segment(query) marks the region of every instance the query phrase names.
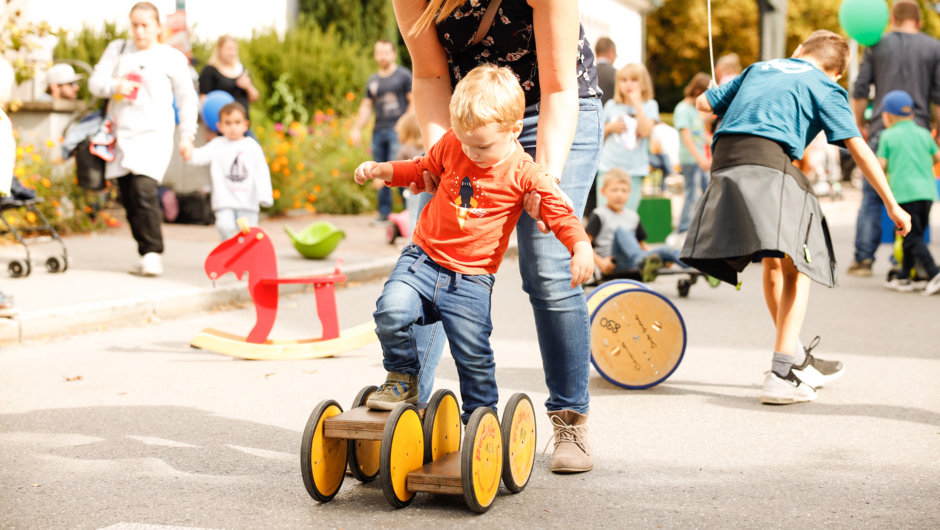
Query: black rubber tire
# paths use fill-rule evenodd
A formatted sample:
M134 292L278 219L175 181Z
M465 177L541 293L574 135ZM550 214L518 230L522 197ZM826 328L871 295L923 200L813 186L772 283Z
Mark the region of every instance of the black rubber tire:
M24 276L25 270L26 270L22 262L18 260L11 260L8 266L8 271L9 275L13 278L18 278Z
M366 483L374 481L378 476L378 469L371 475L364 473L360 465L357 451L357 447L366 443L370 444L376 442L365 440L360 440L348 439L348 465L349 471L355 479L361 482ZM365 387L359 391L352 404L351 409L364 406L368 397L379 388L374 385L370 385Z
M423 421L423 425L425 445L424 464L434 461L432 444L434 424L438 409L442 400L448 395L454 398L455 402L459 403L455 395L452 391L445 389L438 389L432 396L428 404ZM459 439L460 433L460 425L458 422L457 429L457 436Z
M343 473L335 490L329 493L321 492L313 479L311 457L311 446L313 442L314 436L321 417L330 407L335 406L342 412L342 407L334 400L324 400L317 405L309 417L303 434L301 450L301 472L306 489L309 495L319 502L323 503L331 501L340 490L345 476L345 472ZM344 456L343 460L348 460ZM343 448L347 447L344 443Z
M691 282L684 279L680 279L677 284L679 296L682 298L688 297L690 290L691 286Z
M475 435L479 428L479 425L486 415L493 415L498 422L498 418L493 410L487 407L479 407L472 414L465 428L465 432L461 454L461 476L464 493L464 498L469 508L476 513L484 513L490 509L499 495L494 496L493 502L485 506L480 504L474 493L472 466L475 450L474 443ZM498 474L502 477L502 469Z
M503 483L510 492L514 493L518 493L525 489L528 482L531 478L531 472L534 465L534 453L532 456L529 472L525 481L521 484L516 483L512 474L511 460L512 456L510 453L511 449L512 422L516 409L522 401L527 401L532 411L535 410L530 398L525 393L515 393L510 399L504 409L503 414L503 418L500 424L501 428L503 447L503 468L502 477ZM537 429L533 434L533 454L537 443Z
M421 420L416 407L411 404L405 404L396 407L391 413L387 420L383 433L380 452L380 482L385 496L390 505L397 509L407 507L414 500L415 492L406 500L398 498L394 490L391 477L391 454L396 426L403 415L411 411Z
M64 272L64 263L62 259L58 256L51 256L45 261L45 266L48 272L53 274L57 273Z

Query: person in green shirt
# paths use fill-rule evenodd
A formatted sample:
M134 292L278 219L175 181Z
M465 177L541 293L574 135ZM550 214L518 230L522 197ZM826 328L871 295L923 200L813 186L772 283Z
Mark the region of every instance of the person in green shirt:
M924 295L931 295L940 291L940 272L925 242L924 233L929 224L929 215L932 204L937 198L937 189L933 172L933 164L940 161L940 152L929 131L913 122L913 99L906 91L897 90L887 93L882 101L884 108L882 119L887 130L882 134L878 146L877 157L888 176L890 188L901 208L911 215L911 231L903 240L903 257L900 274L885 285L896 290L905 292L914 291L910 273L916 262L921 263L930 278L924 290Z

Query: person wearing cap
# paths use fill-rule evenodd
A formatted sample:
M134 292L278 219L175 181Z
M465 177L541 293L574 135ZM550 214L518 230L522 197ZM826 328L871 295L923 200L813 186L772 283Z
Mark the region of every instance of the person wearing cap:
M919 126L914 120L914 101L910 94L901 90L895 90L886 94L882 100L883 111L881 117L886 129L881 135L877 152L878 159L888 176L890 188L901 208L911 215L911 232L903 239L903 258L899 275L885 285L898 291L909 292L916 288L911 279L911 273L916 261L922 265L931 279L925 285L923 295L931 295L940 292L940 272L925 242L924 233L929 223L929 216L932 203L938 198L932 164L940 161L940 150L929 131Z
M48 86L46 92L38 99L41 101L51 101L57 99L61 99L74 100L78 98L79 82L84 76L76 73L70 65L66 64L54 64L47 72L47 82Z

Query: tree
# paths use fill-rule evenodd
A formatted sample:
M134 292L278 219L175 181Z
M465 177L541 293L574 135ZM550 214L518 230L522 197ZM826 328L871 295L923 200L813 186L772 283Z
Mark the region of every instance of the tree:
M363 44L371 47L377 39L385 39L397 42L397 27L392 6L391 0L349 0L335 1L313 0L300 0L300 14L310 17L325 32L331 25L345 39Z
M0 57L11 53L16 55L12 62L17 84L26 80L31 79L37 65L35 61L28 60L24 55L38 47L37 39L50 34L51 30L47 23L34 24L21 19L21 11L8 12L9 8L5 5L0 10ZM10 0L6 0L5 4L10 4Z

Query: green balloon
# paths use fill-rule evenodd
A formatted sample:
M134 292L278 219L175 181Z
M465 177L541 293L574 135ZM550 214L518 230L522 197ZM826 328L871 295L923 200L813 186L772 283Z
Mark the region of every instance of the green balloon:
M843 0L839 10L839 22L846 33L861 44L869 47L877 44L889 21L889 9L885 0Z

